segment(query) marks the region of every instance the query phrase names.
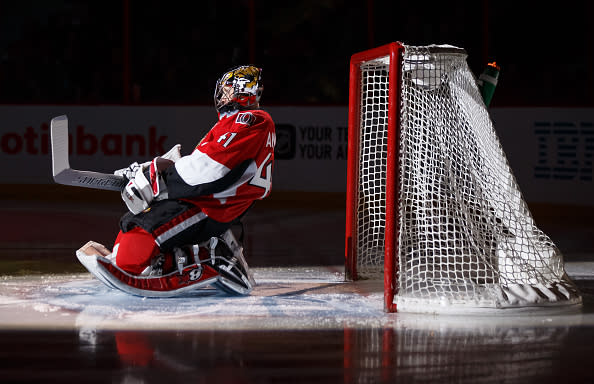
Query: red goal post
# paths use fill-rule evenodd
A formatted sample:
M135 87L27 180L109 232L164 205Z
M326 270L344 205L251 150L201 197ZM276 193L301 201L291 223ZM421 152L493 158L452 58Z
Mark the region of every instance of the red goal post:
M358 278L356 261L357 257L356 250L353 246L353 239L356 229L355 201L357 197L358 175L359 166L358 162L360 111L361 96L360 92L361 82L361 74L358 66L363 62L385 56L389 57L388 115L387 120L388 127L387 148L388 156L386 174L386 217L395 217L395 192L397 188L396 171L398 167L397 143L399 115L397 109L399 102L399 85L398 76L400 69L402 55L404 48L402 44L395 42L355 54L351 57L350 66L349 95L348 140L346 227L346 261L345 268L348 279L357 280ZM397 225L391 220L387 220L385 230L385 242L384 259L384 291L384 309L390 313L396 310L393 302L396 286L395 280L397 264L396 260L388 255L393 255L397 246Z

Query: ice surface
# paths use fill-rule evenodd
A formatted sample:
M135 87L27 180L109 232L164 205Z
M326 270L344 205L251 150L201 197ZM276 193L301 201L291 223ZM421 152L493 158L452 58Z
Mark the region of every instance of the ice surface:
M257 285L250 296L231 296L212 289L208 289L178 298L147 298L131 296L105 286L88 274L27 277L4 277L0 284L0 325L33 327L45 324L54 327L136 328L213 329L249 329L317 327L342 328L346 326L369 325L375 319L378 325L385 321L386 315L383 311L383 293L378 282L345 283L341 267L301 267L297 268L254 268ZM18 318L14 318L10 313L18 313Z
M87 273L66 275L8 276L0 277L0 328L78 329L82 332L93 332L98 329L177 329L181 330L280 329L328 329L406 327L464 327L488 324L538 325L594 325L594 315L590 309L566 314L521 315L495 319L491 317L473 317L472 323L464 316L436 316L399 313L389 314L383 312L383 293L381 281L344 282L342 267L281 267L275 268L253 268L257 285L250 296L230 296L209 288L187 296L175 298L146 298L131 296L107 287ZM569 274L591 279L594 275L594 263L577 263L567 267Z

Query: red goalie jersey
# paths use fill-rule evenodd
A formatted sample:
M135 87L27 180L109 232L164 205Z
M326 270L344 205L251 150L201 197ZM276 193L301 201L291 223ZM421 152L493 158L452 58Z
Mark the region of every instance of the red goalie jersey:
M169 198L185 200L201 208L206 215L217 221L225 223L230 222L245 212L255 200L262 199L270 194L274 157L274 148L276 140L274 123L269 114L263 110L253 109L254 110L233 111L219 114L219 121L199 143L191 155L185 156L178 160L173 167L168 168L163 175L167 188Z

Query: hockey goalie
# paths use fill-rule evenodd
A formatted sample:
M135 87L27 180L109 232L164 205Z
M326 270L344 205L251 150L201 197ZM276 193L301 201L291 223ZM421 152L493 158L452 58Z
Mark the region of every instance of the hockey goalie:
M209 286L234 294L249 294L255 282L243 255L241 246L230 229L240 219L255 201L270 195L274 156L275 126L269 114L260 108L259 103L262 91L261 69L253 66L241 66L226 72L216 83L214 100L219 119L189 155L181 156L179 144L165 154L143 164L134 163L127 167L113 172L127 181L121 195L129 211L120 219L120 231L116 238L112 252L98 243L90 242L77 251L77 257L87 269L108 286L136 295L150 297L168 297Z

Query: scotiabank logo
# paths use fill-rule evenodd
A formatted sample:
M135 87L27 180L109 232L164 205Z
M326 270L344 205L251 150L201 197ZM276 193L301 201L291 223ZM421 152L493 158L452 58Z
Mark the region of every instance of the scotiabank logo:
M82 125L78 125L69 135L69 153L83 156L99 154L109 156L155 156L165 153L165 144L168 137L164 135L159 135L155 126L150 126L144 134L136 133L127 134L109 133L97 135L89 131ZM35 155L44 155L50 153L50 133L49 124L43 123L38 130L30 126L19 132L9 132L0 134L0 153L8 155L20 155L24 154Z

